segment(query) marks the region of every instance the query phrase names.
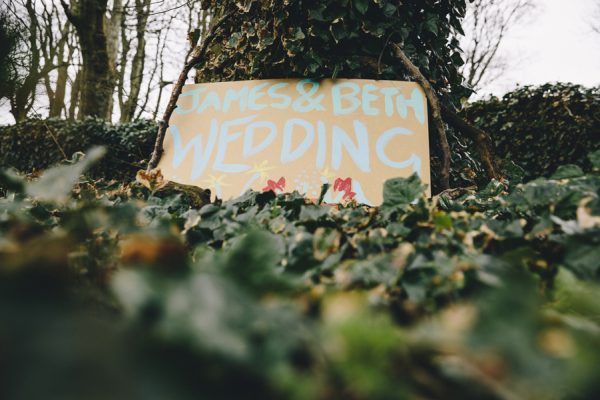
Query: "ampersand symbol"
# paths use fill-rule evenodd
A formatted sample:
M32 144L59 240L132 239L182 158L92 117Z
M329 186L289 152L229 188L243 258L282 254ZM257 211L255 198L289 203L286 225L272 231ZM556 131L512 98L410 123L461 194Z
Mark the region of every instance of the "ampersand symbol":
M308 112L316 110L319 111L324 111L325 109L321 103L325 95L322 94L313 98L318 91L319 87L320 86L318 82L311 80L302 80L297 84L296 89L301 96L293 102L293 110L300 112ZM307 92L305 89L305 84L310 84L311 88Z

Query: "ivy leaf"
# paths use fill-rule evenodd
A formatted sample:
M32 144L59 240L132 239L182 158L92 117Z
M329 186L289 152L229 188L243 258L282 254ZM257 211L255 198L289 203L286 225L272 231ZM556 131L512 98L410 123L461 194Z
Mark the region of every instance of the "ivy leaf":
M600 169L600 150L596 150L598 151L593 152L588 155L588 157L592 164L595 169Z
M250 11L254 2L253 0L247 0L243 1L236 1L236 6L242 11L246 13Z
M599 278L600 268L600 259L598 256L598 249L600 246L600 230L595 230L594 232L587 235L580 234L571 236L567 242L566 246L565 263L568 268L572 270L575 274L581 278L594 280Z
M569 164L568 165L560 166L556 171L551 177L551 179L557 180L574 178L581 177L584 173L582 169L578 165Z
M382 207L391 207L399 205L408 204L413 202L425 191L426 187L421 181L417 174L414 174L407 178L396 178L388 180L384 183L383 196L384 199Z
M364 15L367 11L369 7L369 0L354 0L354 5L356 9L360 14Z
M391 17L397 11L397 7L394 5L390 3L386 3L383 8L383 12L386 17Z
M294 39L299 40L305 39L306 37L304 33L301 28L298 27L294 32Z
M347 36L347 32L343 22L341 19L336 19L338 20L333 21L329 29L333 38L336 43L339 43L343 38L344 40Z
M451 59L454 65L458 67L459 67L465 64L464 59L463 61L461 54L458 52L456 52L452 54Z
M22 178L14 173L13 171L9 170L0 169L0 189L5 189L17 193L22 193L24 186L24 182Z
M432 33L437 36L439 32L438 25L439 22L437 17L434 15L432 15L427 18L425 25L426 29Z
M288 288L288 277L277 272L276 267L284 256L285 248L282 238L265 231L252 231L236 239L223 259L214 259L213 263L217 269L249 291L257 293L264 291Z

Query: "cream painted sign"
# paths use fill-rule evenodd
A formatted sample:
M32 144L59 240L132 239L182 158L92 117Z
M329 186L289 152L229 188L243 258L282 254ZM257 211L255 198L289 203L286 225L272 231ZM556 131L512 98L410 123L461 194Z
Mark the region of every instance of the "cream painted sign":
M159 166L166 179L207 188L219 198L227 199L239 196L248 190L284 192L298 191L310 198L317 198L324 183L331 184L324 201L335 203L353 199L362 204L381 205L384 180L408 176L416 172L426 184L430 183L429 148L426 98L419 85L408 82L360 80L260 80L186 85L180 97L164 142L164 153Z

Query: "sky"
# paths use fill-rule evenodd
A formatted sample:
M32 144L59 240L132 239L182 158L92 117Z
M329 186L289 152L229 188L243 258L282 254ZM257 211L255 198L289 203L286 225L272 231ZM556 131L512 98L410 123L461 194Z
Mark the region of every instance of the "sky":
M596 22L600 23L600 12L594 11L600 8L600 0L536 0L537 9L528 21L509 32L501 49L502 56L507 58L509 67L503 77L482 89L478 96L490 93L501 95L510 90L514 89L516 85L537 84L559 81L576 83L588 86L600 86L600 33L594 33L590 27L596 16Z
M520 85L534 85L560 81L581 84L588 87L600 85L600 33L593 32L591 26L595 18L600 24L600 0L534 0L537 6L535 11L525 23L512 29L508 34L500 49L500 54L508 63L508 67L504 75L500 79L488 84L477 93L476 98L482 98L492 94L500 96ZM15 122L8 110L5 100L0 107L0 125ZM173 76L177 74L177 68L173 68ZM163 100L167 100L169 96L164 96ZM41 106L39 111L43 113Z

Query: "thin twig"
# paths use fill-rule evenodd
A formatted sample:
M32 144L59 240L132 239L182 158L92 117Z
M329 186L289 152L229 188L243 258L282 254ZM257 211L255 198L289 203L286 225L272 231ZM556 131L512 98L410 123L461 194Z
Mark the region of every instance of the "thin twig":
M399 59L411 77L421 85L431 106L431 114L438 136L438 140L442 155L442 162L440 174L440 189L445 190L449 188L450 169L451 161L451 155L444 122L442 118L442 113L440 103L436 94L430 83L404 52L398 44L392 43L396 57Z
M58 141L52 130L36 109L32 106L32 109L37 116L42 122L50 136L63 156L64 160L68 160L68 158L64 150Z
M62 154L64 158L64 160L68 160L68 157L62 147L53 133L51 129L48 125L44 119L43 122L43 123L51 137L55 143L59 150Z
M502 177L498 169L493 150L493 142L488 133L464 120L449 108L442 105L442 113L445 121L452 127L458 131L468 136L475 143L482 163L487 175L488 179L502 180Z
M191 69L203 59L207 51L209 44L214 40L217 30L235 13L231 12L226 14L215 23L210 30L204 41L196 46L192 52L189 59L185 64L172 91L170 99L162 119L158 123L158 132L153 152L149 163L147 169L149 171L157 167L163 152L163 144L167 128L168 128L170 119L176 107L177 101L181 93L186 80Z
M470 138L476 145L479 155L487 176L490 179L502 180L503 177L497 164L494 149L494 143L491 137L487 132L465 120L452 110L442 104L441 108L443 120L454 129ZM365 57L363 61L372 68L377 69L380 67L379 62L372 58Z

